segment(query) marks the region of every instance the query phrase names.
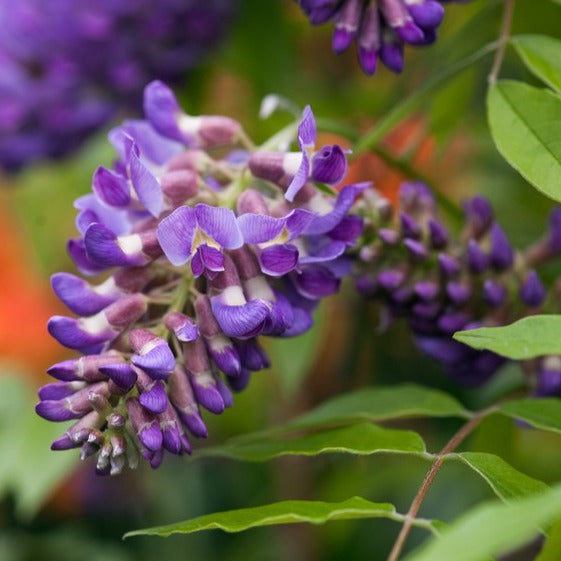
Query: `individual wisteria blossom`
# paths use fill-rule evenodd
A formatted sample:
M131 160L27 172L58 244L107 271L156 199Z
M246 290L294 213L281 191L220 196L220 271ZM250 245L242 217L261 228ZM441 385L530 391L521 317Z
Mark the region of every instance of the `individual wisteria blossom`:
M138 112L141 107L143 86L149 81L156 78L174 82L184 79L187 72L202 61L223 37L234 15L237 0L55 0L0 0L0 64L2 68L0 79L0 168L11 171L39 159L61 157L73 151L93 132L105 124L120 110Z
M437 39L437 30L444 16L444 5L447 0L296 0L313 25L319 25L332 20L334 27L332 43L333 49L338 55L348 49L352 43L356 42L359 63L364 72L370 75L375 74L379 59L388 68L395 72L401 72L404 64L404 45L421 46L429 45Z
M145 88L144 104L147 120L126 121L108 134L118 156L113 168L98 167L93 176L92 191L76 200L78 237L69 241L68 250L83 276L103 275L97 282L64 271L51 277L54 291L75 316L52 316L47 330L63 345L83 354L52 366L48 371L57 381L41 388L36 413L51 421L75 421L51 446L57 451L81 446L81 458L97 455L97 472L117 474L143 456L155 469L166 451L173 454L191 453L191 438L208 436L202 410L217 414L233 404L231 390L240 391L249 383L251 373L269 367L269 360L257 337L261 335L289 337L304 333L313 323L312 313L321 299L336 292L351 267L347 252L361 234L362 219L350 211L367 185L345 185L331 195L314 186L318 172L323 182L334 184L342 180L346 167L345 156L339 147L323 147L337 160L334 166L313 163L292 198L288 193L289 183L273 180L280 153L255 150L238 122L225 116L189 116L181 110L170 88L156 80ZM310 108L305 109L299 130L301 147L315 140L315 121ZM254 173L253 160L260 160L259 174Z
M508 324L522 317L553 308L558 304L553 292L549 295L538 271L538 267L561 255L561 207L551 211L549 230L539 241L524 250L515 251L504 231L496 220L490 203L483 197L477 196L466 202L464 228L458 236L454 236L439 218L436 203L430 190L420 182L402 183L398 213L393 212L391 204L373 190L366 191L361 202L366 217L365 238L357 263L357 289L365 296L383 303L388 319L406 318L419 350L440 362L447 373L457 381L470 385L481 384L491 377L506 360L490 351L478 351L452 339L454 332L484 326L495 326ZM561 357L546 357L522 364L536 395L561 395Z

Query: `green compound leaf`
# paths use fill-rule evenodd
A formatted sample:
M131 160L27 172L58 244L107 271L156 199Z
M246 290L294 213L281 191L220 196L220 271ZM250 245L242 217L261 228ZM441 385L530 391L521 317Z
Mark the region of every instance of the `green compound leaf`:
M378 453L410 453L423 454L425 450L425 445L422 438L416 432L383 428L370 424L358 424L349 427L339 428L288 439L282 439L271 437L260 440L241 441L237 440L223 446L205 449L199 456L213 456L224 457L246 461L266 461L276 457L287 455L298 455L313 456L326 453L344 453L362 455L368 455Z
M318 428L329 426L350 424L359 422L384 420L408 417L459 417L468 418L470 415L456 399L443 392L411 384L405 384L388 387L378 388L368 388L345 394L334 398L322 404L315 409L291 421L279 429L284 433L288 430Z
M511 38L511 41L527 68L535 75L544 82L559 92L561 92L561 41L554 38L542 35L522 35Z
M486 327L465 331L460 331L453 335L455 339L472 347L479 350L489 350L511 359L522 360L550 354L561 354L561 315L535 315L524 318L506 326L498 327ZM561 174L558 180L561 187Z
M479 561L489 555L497 555L514 549L528 542L539 532L539 528L546 525L561 515L561 486L557 486L545 493L534 495L505 504L498 504L494 502L488 502L478 506L464 515L443 531L441 539L433 540L406 558L406 561L430 561L443 560L466 561Z
M524 178L546 195L561 202L561 144L559 131L561 127L561 97L549 90L535 88L520 82L512 81L499 81L489 88L487 99L488 118L493 139L500 153Z
M553 398L543 398L535 399L529 398L525 399L507 402L501 405L498 411L510 417L524 421L536 428L556 432L561 432L561 399Z
M462 452L464 453L454 454L449 456L450 459L458 458L482 477L489 485L498 497L506 502L519 497L540 493L547 491L549 488L546 484L538 480L528 476L514 468L500 457L492 454L473 452Z
M256 507L215 513L168 525L129 532L123 538L141 535L155 535L163 537L167 537L173 534L187 534L205 530L220 529L226 532L240 532L251 528L281 524L302 523L323 524L327 521L372 518L389 518L395 520L402 521L404 516L396 513L393 505L385 503L373 503L362 498L356 496L342 502L332 503L313 501L300 501L294 500L278 502ZM437 533L436 526L429 520L414 520L414 525L423 527Z

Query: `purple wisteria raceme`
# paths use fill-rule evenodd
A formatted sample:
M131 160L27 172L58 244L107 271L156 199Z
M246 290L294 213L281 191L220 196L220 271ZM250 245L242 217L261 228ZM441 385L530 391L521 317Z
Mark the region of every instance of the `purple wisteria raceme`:
M419 350L441 363L445 371L458 382L476 386L492 376L506 360L490 351L478 351L452 339L454 332L484 326L505 325L523 317L555 306L554 298L550 298L537 270L539 266L560 255L561 209L557 208L551 212L549 232L533 245L522 251L516 251L495 218L490 204L484 197L476 196L465 204L465 221L463 231L457 236L452 236L439 217L436 203L430 190L422 183L410 182L401 186L398 212L392 218L391 205L373 190L366 191L363 198L363 210L366 217L365 237L374 240L360 249L360 257L357 263L357 289L365 296L381 302L390 318L406 318ZM539 395L561 395L559 356L526 362L523 366L528 375L530 388Z
M221 40L233 18L238 0L95 0L22 0L15 3L8 0L0 0L0 62L3 70L0 79L0 167L10 172L39 159L61 157L75 150L90 135L105 124L120 110L139 112L141 107L143 86L149 81L157 78L172 82L181 80L212 51Z
M100 166L93 175L92 193L78 198L76 226L80 236L70 241L67 248L83 276L103 275L98 282L64 272L52 276L53 290L76 316L56 316L49 319L48 330L60 343L84 355L52 366L48 372L58 381L41 389L36 413L52 421L75 421L51 447L56 450L81 447L81 458L97 455L97 472L117 474L143 457L155 468L161 463L165 451L174 454L191 453L191 438L208 436L202 409L218 415L233 403L231 390L240 391L248 384L252 373L268 367L270 362L257 337L262 336L293 337L306 331L313 323L312 312L321 299L337 291L342 278L351 270L347 251L362 233L362 219L350 211L367 185L346 185L332 195L315 187L315 176L334 184L342 180L346 166L345 153L338 147L323 147L336 157L334 166L313 163L299 185L289 193L291 182L276 182L264 163L254 174L253 161L274 163L283 153L255 149L237 122L227 117L186 115L179 107L172 92L158 80L145 87L146 121L127 121L108 135L119 156L112 170ZM315 120L308 106L300 123L298 140L303 151L315 138ZM308 157L299 152L300 164Z
M395 72L402 72L404 60L403 49L405 44L416 46L427 46L437 39L437 30L444 16L444 0L296 0L313 25L319 25L331 20L334 25L332 45L334 51L338 54L349 48L356 40L358 59L364 72L370 75L375 74L379 59L388 68Z

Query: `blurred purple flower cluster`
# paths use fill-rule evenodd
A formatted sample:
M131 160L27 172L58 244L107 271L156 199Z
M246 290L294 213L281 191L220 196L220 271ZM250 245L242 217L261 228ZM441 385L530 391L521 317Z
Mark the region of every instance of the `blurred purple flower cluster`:
M0 79L0 167L10 172L41 158L58 158L74 150L94 131L106 123L120 107L130 111L141 106L142 90L147 82L156 78L176 82L203 59L220 41L233 17L236 4L235 0L96 0L23 0L16 2L0 0L0 64L2 68Z
M378 59L393 72L401 72L404 62L403 45L424 46L432 44L437 39L437 30L444 16L444 3L449 0L297 0L313 25L319 25L331 20L334 24L333 41L333 50L338 54L349 48L352 43L356 41L359 62L364 72L371 75L376 72Z
M48 331L62 344L84 355L55 365L48 372L60 381L44 386L39 392L38 414L52 421L78 420L52 445L55 450L82 447L82 458L97 454L97 472L117 474L128 464L134 467L139 453L156 468L166 452L178 454L191 452L190 438L208 435L200 408L219 415L233 401L230 389L237 391L247 386L251 373L268 367L270 361L256 338L260 335L288 337L304 333L313 323L312 312L321 299L337 291L342 278L351 271L346 252L362 232L362 219L349 212L365 185L347 185L332 195L316 188L315 181L334 186L343 180L346 170L346 153L337 145L315 149L316 133L314 116L308 106L298 127L299 152L257 150L236 120L221 116L189 116L181 110L172 92L158 80L146 86L144 101L146 120L129 120L108 135L119 156L112 170L99 166L93 177L92 192L76 200L78 238L69 241L68 250L83 275L104 275L98 285L66 272L53 275L53 290L77 317L55 316L49 320Z
M365 234L371 241L361 248L356 289L364 295L383 303L389 319L405 318L421 351L440 362L447 373L461 384L476 385L485 382L506 360L490 351L478 351L452 339L454 332L478 327L503 325L543 310L554 298L547 302L547 291L536 269L561 254L561 207L551 211L549 231L534 244L522 251L515 251L495 217L491 206L485 197L477 196L466 202L464 226L459 235L453 235L439 217L433 193L422 183L412 182L401 185L398 216L394 216L391 204L373 190L364 193L363 202L366 213L370 218ZM548 357L524 364L536 395L561 395L561 360L557 357Z

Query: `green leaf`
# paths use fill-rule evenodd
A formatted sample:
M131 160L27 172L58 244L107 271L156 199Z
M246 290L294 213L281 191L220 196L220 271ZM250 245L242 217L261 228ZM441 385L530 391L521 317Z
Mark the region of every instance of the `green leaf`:
M539 528L549 523L561 515L561 486L557 486L548 492L520 499L507 504L498 504L494 502L483 503L456 520L448 529L443 531L440 539L436 540L432 539L413 554L407 557L407 561L430 561L443 560L466 561L479 561L486 556L497 555L516 548L528 542L539 532Z
M488 118L493 139L500 153L524 178L546 195L558 201L561 201L561 145L559 131L561 124L561 97L549 90L535 88L520 82L512 81L500 81L490 86L487 98Z
M536 479L530 477L514 468L504 460L498 456L486 453L470 452L465 452L451 455L450 458L456 457L462 461L476 472L483 477L498 497L507 502L515 498L547 491L549 487L544 483Z
M554 432L561 432L561 399L553 398L541 398L537 399L527 398L529 399L518 400L507 402L501 405L497 411L515 419L519 419L524 421L536 428L547 430Z
M426 100L427 96L443 84L448 82L451 78L494 51L496 44L489 44L458 61L446 67L438 73L433 75L415 90L413 94L394 105L391 110L357 141L353 149L353 155L357 156L361 153L376 146L394 127L411 114L418 110Z
M535 315L524 318L506 326L498 327L486 327L465 331L461 331L454 334L455 339L472 347L479 350L489 350L513 360L523 360L550 354L561 354L561 315Z
M24 518L30 518L50 496L59 484L77 464L76 454L50 451L50 443L64 432L64 424L48 422L38 417L33 411L35 400L21 378L3 373L0 379L0 494L7 491L14 491L17 514Z
M345 394L334 398L322 404L315 409L289 422L278 429L282 432L289 430L351 424L363 421L374 421L410 417L459 417L468 418L470 415L456 399L441 391L422 387L412 384L404 384L387 387L368 388Z
M251 528L281 524L302 523L323 524L328 521L337 520L373 518L382 517L402 521L404 517L396 513L393 505L385 503L373 503L362 498L356 496L342 502L336 503L291 500L268 504L262 506L215 513L168 525L141 530L132 531L125 534L124 538L141 535L157 535L165 538L176 533L187 534L204 530L220 529L227 532L240 532ZM417 520L412 524L434 530L432 522L425 520Z
M542 549L535 561L559 561L561 558L561 519L558 519L553 525L548 533L549 536Z
M529 70L540 79L557 91L561 93L561 40L542 35L521 35L512 38L511 41L522 60Z
M241 441L235 440L227 445L206 449L198 456L216 456L248 461L264 461L284 455L302 455L309 456L327 453L346 453L364 455L387 452L408 453L425 453L425 446L423 440L417 433L410 431L383 428L370 424L359 424L348 427L334 429L308 435L300 436L288 439L282 439L271 437L260 440Z

